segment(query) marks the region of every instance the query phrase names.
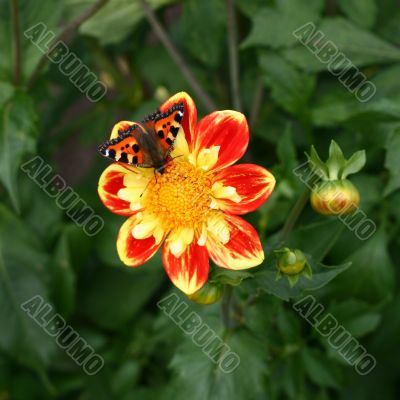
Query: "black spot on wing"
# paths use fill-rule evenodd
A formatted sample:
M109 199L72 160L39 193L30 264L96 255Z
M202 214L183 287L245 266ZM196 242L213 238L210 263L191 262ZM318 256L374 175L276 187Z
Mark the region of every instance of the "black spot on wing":
M117 160L120 162L128 163L128 159L127 154L128 153L122 152L119 159Z
M175 137L176 137L179 131L179 128L177 127L172 126L170 127L170 131L175 139Z
M183 118L183 117L182 113L178 112L179 113L176 113L174 118L176 122L181 123Z
M157 133L158 135L161 139L164 138L164 134L162 130L159 130Z
M133 156L132 159L132 164L137 164L138 162L138 157L137 156Z
M116 155L116 153L114 149L110 149L108 153L108 157L113 158L111 159L115 159ZM105 154L104 152L103 154Z
M173 141L169 138L168 139L167 137L166 142L168 145L172 145Z
M139 145L138 144L134 144L132 147L133 150L136 154L139 150Z

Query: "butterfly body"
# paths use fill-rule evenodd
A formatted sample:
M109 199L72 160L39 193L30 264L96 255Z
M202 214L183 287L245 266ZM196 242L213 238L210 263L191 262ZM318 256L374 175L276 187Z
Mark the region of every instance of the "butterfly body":
M99 147L99 152L104 156L114 161L128 164L136 167L149 168L153 168L161 174L164 172L171 151L176 137L181 127L181 123L183 118L184 108L183 104L179 103L174 105L165 112L157 112L146 117L141 123L125 124L119 129L117 137L107 141Z

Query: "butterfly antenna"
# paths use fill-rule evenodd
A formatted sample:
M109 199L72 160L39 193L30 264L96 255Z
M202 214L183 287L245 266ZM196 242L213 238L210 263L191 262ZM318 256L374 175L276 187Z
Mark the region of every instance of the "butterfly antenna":
M151 181L151 179L150 179L142 193L141 192L140 197L141 199L143 195L147 189Z
M179 156L172 157L164 163L163 168L165 168L170 164L173 162L171 161L179 157L181 157L184 155L177 155Z
M141 198L147 189L151 181L151 179L150 179L145 188L143 192L141 193L140 198ZM154 169L154 176L157 184L157 178L156 169Z

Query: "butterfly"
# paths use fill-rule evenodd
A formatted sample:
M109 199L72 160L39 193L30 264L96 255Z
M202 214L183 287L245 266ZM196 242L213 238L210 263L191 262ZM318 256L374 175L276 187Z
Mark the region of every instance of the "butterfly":
M168 158L173 149L173 145L180 129L184 113L184 107L183 103L177 103L164 112L158 111L144 118L143 123L134 123L126 126L118 131L118 137L107 141L98 148L100 154L114 161L128 164L136 167L153 168L161 174L164 173Z

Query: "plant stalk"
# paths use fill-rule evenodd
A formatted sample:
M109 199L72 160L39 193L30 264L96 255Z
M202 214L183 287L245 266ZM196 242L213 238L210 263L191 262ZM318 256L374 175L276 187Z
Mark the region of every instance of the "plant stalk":
M234 110L241 111L242 109L240 96L239 73L239 63L237 39L237 24L234 5L234 0L226 0L227 16L228 40L229 59L230 71L230 76L231 94L233 101Z
M148 4L146 0L139 0L139 1L154 32L169 54L171 58L172 58L191 87L208 112L212 112L216 109L216 105L204 90L191 70L183 57L173 44L164 28L161 24L150 5Z
M98 0L96 3L81 15L74 20L66 26L64 28L61 33L54 38L54 44L61 40L66 41L67 37L73 32L77 30L83 23L89 19L101 9L109 0ZM48 61L48 54L52 51L51 47L41 58L35 69L32 74L28 82L28 87L32 86L33 84Z
M18 4L18 0L10 0L11 16L12 35L14 68L13 75L13 82L15 86L19 86L21 84L22 76L22 52L21 45L20 24L20 20Z

